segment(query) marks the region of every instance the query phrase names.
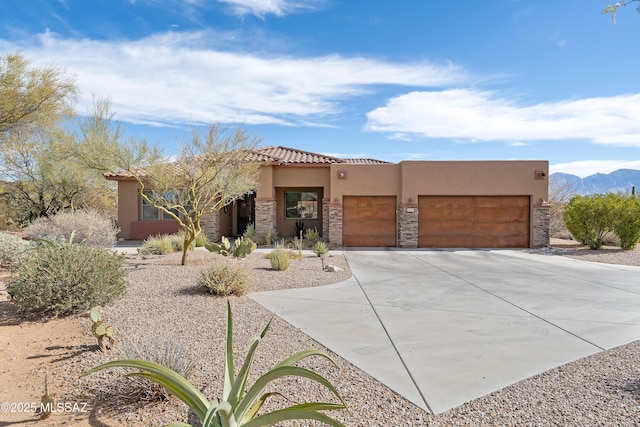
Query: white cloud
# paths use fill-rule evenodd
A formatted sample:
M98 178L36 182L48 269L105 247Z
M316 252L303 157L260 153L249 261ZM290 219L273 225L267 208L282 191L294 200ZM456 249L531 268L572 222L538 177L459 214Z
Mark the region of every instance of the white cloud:
M240 122L248 124L284 124L327 121L322 119L340 113L344 100L371 92L374 85L408 85L420 87L435 87L465 80L464 72L453 64L436 65L425 62L397 64L361 57L330 56L297 58L286 56L269 56L218 50L210 47L217 34L207 31L197 33L171 32L153 35L139 40L102 41L85 39L64 39L52 33L45 33L19 43L0 40L0 51L17 51L41 65L56 65L76 74L83 99L80 105L90 106L92 96L108 97L121 120L137 123Z
M268 14L272 14L278 16L283 16L292 13L301 9L314 9L319 0L298 0L294 1L290 0L217 0L217 2L229 4L232 10L235 14L242 15L252 14L261 17Z
M598 173L609 173L619 169L636 169L640 170L640 160L635 160L631 161L625 160L587 160L550 165L549 169L551 173L559 172L576 175L582 178Z
M518 142L540 140L586 139L597 143L624 146L640 146L640 94L634 94L522 105L515 100L499 96L496 92L459 89L432 92L416 91L389 100L386 106L378 108L368 113L367 130L392 133L411 133L429 138L452 138L481 141L501 141Z

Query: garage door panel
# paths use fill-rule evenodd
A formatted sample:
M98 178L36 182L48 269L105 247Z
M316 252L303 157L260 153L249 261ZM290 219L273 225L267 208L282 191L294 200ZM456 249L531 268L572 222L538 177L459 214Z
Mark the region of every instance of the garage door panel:
M381 247L396 247L396 196L343 196L343 246Z
M421 208L427 208L431 207L436 208L445 208L454 209L467 207L472 206L473 202L473 198L470 196L458 196L454 198L447 196L431 196L427 199L420 199L419 201Z
M391 221L395 221L395 205L393 209L376 207L370 208L355 208L345 209L345 213L342 218L348 220L371 221L386 222Z
M485 235L523 235L524 231L524 227L529 225L521 222L513 222L491 223L485 222L487 223L477 223L473 226L473 230L474 234Z
M427 220L434 220L438 221L443 220L465 220L470 217L473 211L472 207L448 208L450 207L442 208L438 208L431 207L427 208L419 208L420 218L423 218Z
M420 196L418 201L419 209L419 228L418 247L529 247L529 196Z
M425 227L421 234L432 236L443 235L441 234L452 235L458 234L463 235L471 234L473 231L472 224L467 221L439 221L430 223L429 226Z
M385 196L345 196L343 202L343 207L348 208L354 207L357 208L363 208L367 209L376 207L380 207L387 208L392 207L395 209L396 202L395 197Z
M472 218L478 222L494 222L513 221L528 222L529 214L529 210L522 208L504 208L496 207L494 208L480 207L475 209ZM466 217L470 218L471 216Z

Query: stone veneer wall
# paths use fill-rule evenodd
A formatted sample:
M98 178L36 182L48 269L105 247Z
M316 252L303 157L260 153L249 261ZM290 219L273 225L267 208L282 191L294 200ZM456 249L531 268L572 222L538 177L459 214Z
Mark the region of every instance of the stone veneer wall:
M418 246L418 207L401 207L398 211L398 247L417 248ZM413 212L408 212L409 208L413 210Z
M255 229L258 234L264 234L270 229L277 229L277 201L274 199L255 199Z
M533 212L533 232L531 246L534 247L541 247L548 246L550 242L550 206L548 203L544 203L540 206L534 207Z
M219 210L211 213L205 214L200 221L201 227L210 242L211 241L215 242L221 239L220 231Z
M322 199L322 229L320 233L322 237L329 237L329 229L330 207L330 199Z
M342 245L342 232L343 228L342 217L342 205L329 205L329 242L338 245Z

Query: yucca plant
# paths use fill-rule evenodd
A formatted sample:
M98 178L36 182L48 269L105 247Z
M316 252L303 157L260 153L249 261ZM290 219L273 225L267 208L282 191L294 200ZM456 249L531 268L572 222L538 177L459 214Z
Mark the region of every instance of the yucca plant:
M237 377L234 368L232 338L232 315L230 303L226 301L228 310L224 384L222 400L209 401L198 389L179 374L161 365L143 360L130 359L107 362L91 369L82 375L88 375L102 369L120 367L142 370L128 375L143 377L162 386L181 400L200 418L203 427L249 427L272 426L285 420L316 420L335 427L344 427L344 425L320 411L347 409L346 403L333 385L326 379L312 370L296 366L296 363L310 356L322 356L337 366L326 352L311 349L298 352L283 360L263 375L245 392L248 376L255 352L259 343L265 336L273 319L272 317L260 335L251 341L247 355ZM264 389L273 381L286 376L294 376L307 378L324 386L339 399L341 403L313 402L298 404L263 414L258 414L263 405L270 396L282 394L273 392L263 393ZM191 425L181 422L174 422L164 427L191 427Z

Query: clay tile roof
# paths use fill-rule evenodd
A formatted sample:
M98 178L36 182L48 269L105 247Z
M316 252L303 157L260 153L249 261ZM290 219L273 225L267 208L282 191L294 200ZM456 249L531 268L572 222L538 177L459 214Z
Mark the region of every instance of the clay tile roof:
M268 147L254 149L247 154L246 161L256 162L290 164L315 164L326 165L338 163L355 164L385 164L389 162L374 159L360 158L356 158L344 159L317 153L310 152L281 146L270 146ZM132 178L131 174L125 171L107 172L103 174L107 179L112 178ZM170 163L169 166L173 168L175 173L180 173L178 163ZM144 177L144 167L140 171Z
M279 146L271 146L257 149L255 151L286 164L322 164L343 163L344 160L338 158L291 148Z
M343 162L350 164L389 164L390 162L385 161L381 160L365 158L348 158L343 160L345 161Z

